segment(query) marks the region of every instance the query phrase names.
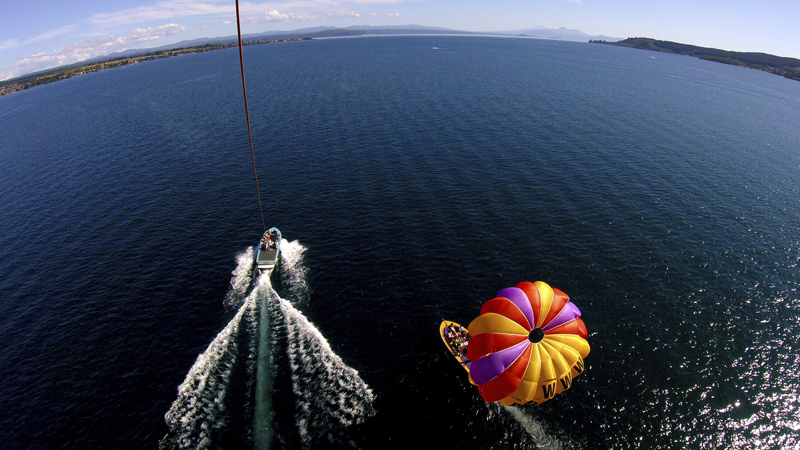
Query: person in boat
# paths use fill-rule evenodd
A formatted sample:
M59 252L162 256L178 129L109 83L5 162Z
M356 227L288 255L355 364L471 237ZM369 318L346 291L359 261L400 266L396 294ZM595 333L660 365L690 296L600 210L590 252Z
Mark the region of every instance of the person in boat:
M448 336L448 343L452 346L450 347L456 348L455 344L455 340L459 338L460 334L458 327L454 324L450 324L447 328Z
M467 352L468 341L464 340L458 348L458 351L463 361L468 361L467 356L466 358Z
M278 238L277 233L276 231L272 231L269 233L268 240L268 248L273 249L277 247L277 242Z
M468 342L462 337L458 335L453 342L453 348L460 358L464 361L468 361L466 355Z
M448 344L458 355L463 361L468 361L466 357L468 342L470 338L468 331L464 328L451 323L445 329L445 335Z
M461 328L461 335L464 341L467 342L469 341L470 337L468 330Z
M452 323L445 328L445 336L448 342L448 344L452 341L455 336Z

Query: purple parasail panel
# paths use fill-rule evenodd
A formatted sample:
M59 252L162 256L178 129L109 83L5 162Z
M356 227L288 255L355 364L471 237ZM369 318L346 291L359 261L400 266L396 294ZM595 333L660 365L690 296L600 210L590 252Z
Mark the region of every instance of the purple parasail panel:
M530 343L527 340L508 348L482 357L472 362L470 369L470 375L475 382L479 385L487 383L502 373L518 359Z
M495 297L505 297L518 307L529 322L525 329L531 331L535 326L536 322L531 303L524 291L516 287L511 287L500 290ZM524 326L526 324L520 324Z
M543 327L543 330L546 331L556 327L573 320L581 316L581 312L575 304L570 301L564 307L560 313L548 324Z

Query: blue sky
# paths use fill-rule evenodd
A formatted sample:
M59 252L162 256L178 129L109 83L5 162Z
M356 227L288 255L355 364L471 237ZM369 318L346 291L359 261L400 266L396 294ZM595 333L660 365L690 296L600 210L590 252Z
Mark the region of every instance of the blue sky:
M262 2L258 0L240 0L244 33L294 29L317 26L386 25L416 24L472 31L505 31L544 26L576 29L591 35L603 35L622 38L640 36L736 51L755 51L800 58L800 0L770 0L754 1L732 0L445 0L284 0ZM236 35L234 0L42 0L38 1L0 0L0 80L128 49L155 47L194 38Z

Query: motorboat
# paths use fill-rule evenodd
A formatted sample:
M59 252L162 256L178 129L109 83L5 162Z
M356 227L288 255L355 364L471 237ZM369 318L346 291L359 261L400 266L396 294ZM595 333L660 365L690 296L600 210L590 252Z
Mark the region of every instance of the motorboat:
M263 234L255 253L255 269L257 276L266 272L271 272L278 262L280 254L281 232L277 228L272 227Z

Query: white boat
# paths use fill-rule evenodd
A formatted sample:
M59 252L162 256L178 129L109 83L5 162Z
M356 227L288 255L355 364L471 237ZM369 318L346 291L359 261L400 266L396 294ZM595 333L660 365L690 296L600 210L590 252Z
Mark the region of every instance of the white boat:
M274 268L278 261L280 255L281 233L277 228L273 227L264 233L258 245L255 255L255 268L257 275L263 274L265 272L269 272Z

